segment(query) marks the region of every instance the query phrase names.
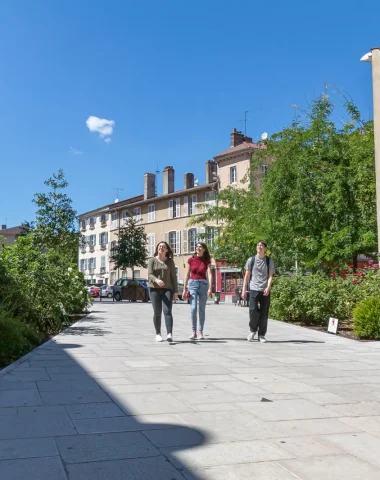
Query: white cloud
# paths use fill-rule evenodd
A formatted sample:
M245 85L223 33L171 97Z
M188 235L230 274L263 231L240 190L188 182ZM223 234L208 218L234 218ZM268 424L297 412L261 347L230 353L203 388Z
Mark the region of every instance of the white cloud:
M72 147L71 146L69 152L74 155L82 155L83 153L84 152L76 148Z
M90 132L95 132L99 133L101 139L102 137L106 143L111 143L111 138L110 138L113 133L113 129L116 121L106 119L102 119L95 116L91 116L86 120L86 124Z

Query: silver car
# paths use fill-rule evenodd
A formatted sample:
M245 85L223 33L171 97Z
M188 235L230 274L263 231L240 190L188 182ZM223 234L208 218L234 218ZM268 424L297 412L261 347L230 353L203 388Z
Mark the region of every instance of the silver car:
M105 285L101 287L100 292L101 297L113 298L113 286L111 285Z

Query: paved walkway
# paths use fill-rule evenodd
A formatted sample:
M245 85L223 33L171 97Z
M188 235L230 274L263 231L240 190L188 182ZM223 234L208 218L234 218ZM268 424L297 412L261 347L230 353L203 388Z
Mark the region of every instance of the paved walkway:
M120 480L292 480L296 478L304 480L380 480L380 343L361 343L277 322L270 322L267 344L247 343L247 308L210 304L207 308L207 338L201 342L189 342L189 308L187 304L174 305L175 344L154 342L151 304L129 304L95 303L91 315L0 374L0 480L7 480Z

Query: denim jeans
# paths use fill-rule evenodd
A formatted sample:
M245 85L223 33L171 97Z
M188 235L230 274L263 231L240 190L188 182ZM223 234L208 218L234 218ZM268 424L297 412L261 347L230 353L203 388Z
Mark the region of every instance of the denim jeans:
M173 327L172 306L173 294L172 290L167 289L163 288L150 288L150 297L154 312L153 320L155 329L157 334L161 334L161 322L162 310L164 314L167 333L172 333Z
M196 280L190 279L188 283L188 287L190 294L191 313L192 327L193 332L197 331L197 320L198 298L199 300L199 331L203 331L204 326L205 322L205 311L207 300L208 286L209 288L208 280Z

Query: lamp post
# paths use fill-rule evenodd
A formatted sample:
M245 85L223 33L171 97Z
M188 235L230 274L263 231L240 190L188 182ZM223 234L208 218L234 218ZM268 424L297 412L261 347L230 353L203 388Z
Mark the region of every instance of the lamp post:
M378 256L380 252L380 47L375 47L368 53L361 58L361 61L366 62L371 62L372 64L373 101L374 115L373 117L374 121L374 134L375 156L376 189L376 201L377 221L378 243Z

